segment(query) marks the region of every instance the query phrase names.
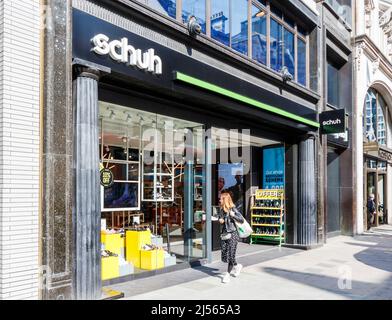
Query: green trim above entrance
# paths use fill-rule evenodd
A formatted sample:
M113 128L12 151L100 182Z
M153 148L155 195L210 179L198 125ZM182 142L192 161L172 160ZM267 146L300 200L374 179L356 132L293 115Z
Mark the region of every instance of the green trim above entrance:
M291 113L270 105L263 103L251 98L245 96L210 83L190 76L177 71L176 71L174 76L176 80L216 93L233 99L246 104L259 108L278 115L309 125L313 127L319 128L320 124L319 123L297 115Z

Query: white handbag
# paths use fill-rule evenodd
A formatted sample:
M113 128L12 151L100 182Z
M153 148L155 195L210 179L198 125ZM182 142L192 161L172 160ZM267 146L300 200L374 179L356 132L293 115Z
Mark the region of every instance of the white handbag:
M244 221L243 223L237 222L236 220L234 221L237 228L238 233L240 238L246 238L250 236L253 232L253 229L243 216L242 217Z

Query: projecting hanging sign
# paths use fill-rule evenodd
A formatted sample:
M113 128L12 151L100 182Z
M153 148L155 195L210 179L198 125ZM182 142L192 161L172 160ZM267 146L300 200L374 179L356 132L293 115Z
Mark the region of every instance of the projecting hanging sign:
M321 134L331 134L342 133L346 132L347 127L346 122L346 118L345 111L344 109L341 109L337 110L327 111L320 113L319 117L320 127Z
M382 159L388 161L386 162L392 163L392 150L388 150L380 148L378 150L378 156Z

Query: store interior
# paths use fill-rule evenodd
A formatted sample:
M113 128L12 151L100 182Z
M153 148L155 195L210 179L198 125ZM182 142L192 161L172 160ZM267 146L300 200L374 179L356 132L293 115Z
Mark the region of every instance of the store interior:
M205 179L207 167L205 163L204 128L203 124L161 115L143 110L143 108L129 108L100 101L99 105L100 127L99 147L101 168L112 171L112 182L110 186L101 186L101 209L102 279L106 280L166 268L177 264L206 258L207 247L206 238ZM213 214L217 214L220 194L223 190L231 192L234 201L246 217L251 221L251 199L256 190L261 188L284 189L284 147L280 142L253 136L248 132L241 132L234 135L213 127L211 133L214 151L211 167L212 173L212 196ZM212 250L220 249L213 243L219 242L219 225L213 222L213 239Z

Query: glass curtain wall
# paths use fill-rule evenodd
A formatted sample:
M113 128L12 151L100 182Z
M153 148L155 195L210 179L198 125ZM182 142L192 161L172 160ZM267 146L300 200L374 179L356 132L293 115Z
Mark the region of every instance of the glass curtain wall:
M184 24L188 23L191 16L195 16L202 29L202 33L244 55L278 72L285 66L293 77L294 81L306 87L307 83L308 62L307 55L308 32L300 21L295 21L291 15L278 7L278 2L273 2L261 0L144 0L139 1L164 14L174 19L181 20ZM176 7L181 7L181 17L176 17ZM208 31L207 22L211 23Z

